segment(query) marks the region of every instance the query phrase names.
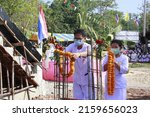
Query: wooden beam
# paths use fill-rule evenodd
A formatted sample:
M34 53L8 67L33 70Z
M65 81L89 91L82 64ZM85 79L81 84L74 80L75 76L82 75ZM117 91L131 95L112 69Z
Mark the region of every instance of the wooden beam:
M9 89L7 89L9 93L11 91L10 87L10 83L9 74L9 70L7 69L6 68L7 72L7 81L8 87L7 88ZM10 100L10 96L8 96L9 101Z
M26 91L26 90L34 87L32 84L31 86L25 87L21 89L16 90L15 89L14 94L22 93L20 92ZM2 95L0 95L0 97L1 99L8 96L12 96L12 92L7 92L9 93L6 93Z
M4 94L3 93L3 84L2 71L2 65L0 60L0 95Z
M19 42L21 41L15 36L15 35L12 30L11 30L7 24L7 21L4 26L9 30L15 39ZM37 58L36 60L36 56L35 58L32 53L25 47L25 49L32 57L32 58L38 62L39 62Z
M19 46L24 46L24 42L18 42L16 43L12 43L12 45L16 47Z
M0 16L0 25L4 25L4 21Z
M12 62L12 78L11 76L12 80L12 91L11 89L12 95L12 100L14 100L14 59Z

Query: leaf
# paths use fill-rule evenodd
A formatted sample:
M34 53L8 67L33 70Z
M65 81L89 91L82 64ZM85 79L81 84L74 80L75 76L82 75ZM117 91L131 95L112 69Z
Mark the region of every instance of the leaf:
M122 26L120 25L116 27L113 32L116 33L121 31L122 30Z

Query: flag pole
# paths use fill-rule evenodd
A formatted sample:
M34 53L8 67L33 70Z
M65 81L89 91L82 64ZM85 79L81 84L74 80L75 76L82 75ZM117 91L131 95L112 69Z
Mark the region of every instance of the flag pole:
M144 20L143 25L143 37L147 36L146 35L146 0L144 0L144 18L143 22Z
M41 0L38 0L38 15L39 15L40 11L41 4ZM42 40L39 44L39 36L38 38L39 48L43 48L42 45L43 45ZM38 21L39 20L39 16L38 17Z
M145 53L147 53L148 49L147 51L148 45L148 44L146 36L146 14L147 16L146 12L147 8L146 10L146 5L147 1L145 0L144 1L144 14L143 27L143 35L145 42L144 46L145 48Z
M41 48L42 50L43 46L43 42L42 40L39 44L39 36L38 38L39 48ZM38 15L40 12L41 4L41 0L39 0L38 9ZM39 18L38 19L39 21Z

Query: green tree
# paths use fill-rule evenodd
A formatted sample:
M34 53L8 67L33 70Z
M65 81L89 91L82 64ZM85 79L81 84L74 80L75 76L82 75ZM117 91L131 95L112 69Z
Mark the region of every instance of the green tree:
M44 6L45 10L45 14L48 28L48 31L52 33L73 33L75 29L79 27L77 20L77 15L78 11L77 9L73 9L70 3L67 7L63 2L63 0L54 0L52 4L47 4L47 2Z
M123 15L121 20L122 30L131 31L139 31L141 26L141 21L140 20L142 19L139 18L139 14L131 13L129 13L129 21L125 21L124 18L124 17ZM136 20L138 20L139 25L136 24Z
M0 0L0 5L4 10L5 8L5 10L11 19L20 29L23 33L26 33L26 29L29 30L36 31L37 29L38 13L38 9L39 1L37 0Z
M80 23L80 27L83 28L85 28L88 33L92 37L95 39L101 38L102 37L106 37L106 33L108 35L110 31L111 28L114 28L112 24L114 24L115 18L114 14L111 12L110 8L113 8L116 4L115 5L115 0L109 0L105 1L101 0L79 0L80 9L80 13L78 14L78 18ZM110 22L112 16L113 18L113 23L111 20Z

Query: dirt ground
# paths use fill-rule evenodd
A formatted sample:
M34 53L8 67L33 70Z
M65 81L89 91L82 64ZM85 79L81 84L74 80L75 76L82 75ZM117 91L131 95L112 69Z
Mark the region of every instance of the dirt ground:
M144 65L140 64L133 64L133 65L131 64L129 68L129 72L130 73L126 74L127 80L127 99L130 100L150 100L150 63L149 65L145 67ZM43 100L54 99L53 94L53 92L51 92L51 95L45 95L47 96L40 95L32 99L35 100ZM69 97L72 97L72 90L69 90Z
M129 69L129 74L128 72L127 77L128 91L127 89L128 99L131 100L150 100L150 67L149 65L145 67L142 64L137 67L133 67L132 69L132 65Z

